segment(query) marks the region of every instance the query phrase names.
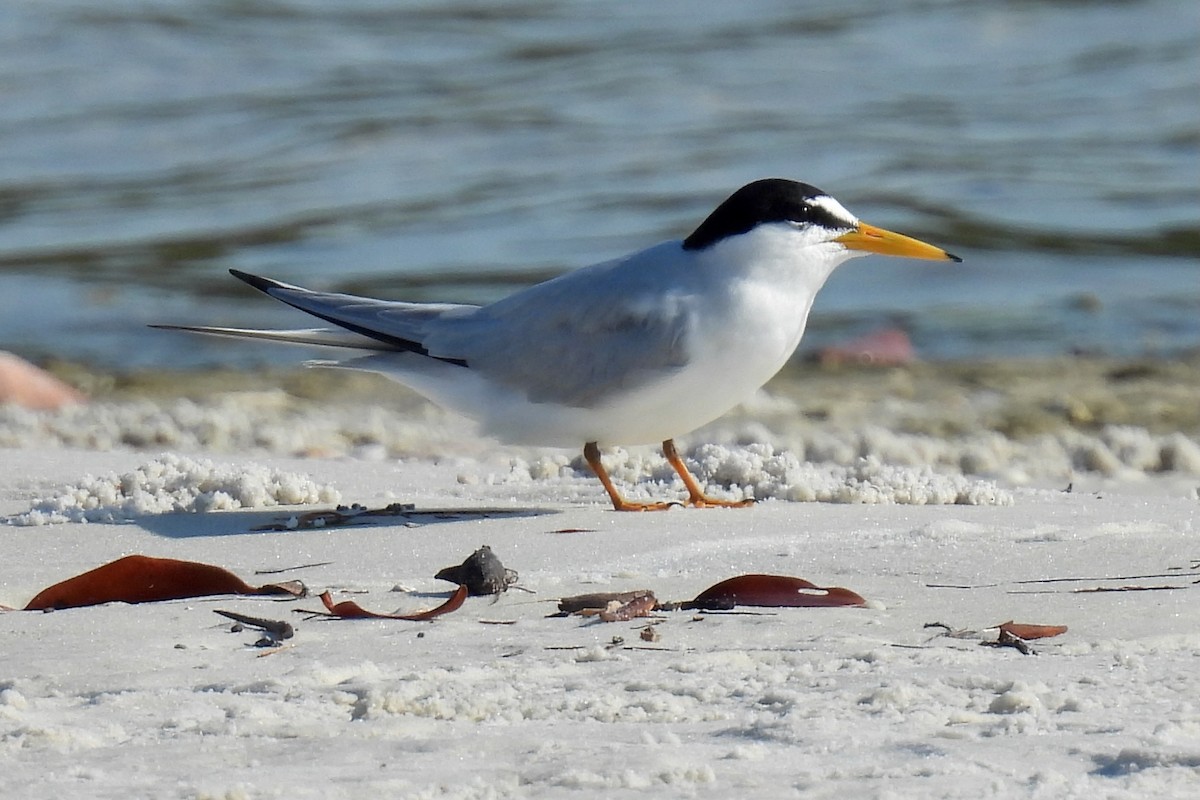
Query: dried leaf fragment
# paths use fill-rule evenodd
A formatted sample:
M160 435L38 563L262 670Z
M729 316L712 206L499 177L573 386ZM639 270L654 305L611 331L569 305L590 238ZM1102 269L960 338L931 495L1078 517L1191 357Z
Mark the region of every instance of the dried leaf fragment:
M49 610L88 606L112 602L141 603L225 594L248 595L277 595L304 596L304 585L296 581L253 587L223 568L203 563L132 554L43 589L26 605L25 610Z
M621 604L628 603L639 597L646 595L654 595L648 588L624 592L609 592L591 593L561 598L558 604L559 611L565 614L571 614L580 613L588 610L599 611L606 609L611 602L615 601Z
M681 605L685 609L726 610L737 606L782 607L828 607L865 605L865 599L853 591L839 587L821 587L801 578L788 576L757 574L745 574L722 581L701 592L695 599Z
M1002 628L996 641L984 641L979 643L979 645L998 648L1007 647L1016 649L1024 655L1036 655L1036 653L1028 644L1025 640Z
M652 592L647 592L631 599L623 604L618 601L611 601L609 605L599 613L600 619L605 622L614 622L627 621L635 618L648 616L655 609L656 599Z
M997 626L1001 633L1005 633L1023 640L1029 640L1057 636L1067 632L1067 626L1016 623L1010 620Z
M443 604L432 609L411 614L383 614L366 610L353 601L343 601L335 604L329 591L322 592L320 598L328 611L327 615L344 619L389 619L413 621L427 621L452 612L460 608L469 594L466 585L460 585L454 593Z

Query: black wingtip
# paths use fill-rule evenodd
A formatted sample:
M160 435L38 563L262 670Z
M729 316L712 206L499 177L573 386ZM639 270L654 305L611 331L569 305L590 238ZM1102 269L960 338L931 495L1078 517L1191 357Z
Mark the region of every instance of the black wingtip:
M948 252L946 252L947 258L952 261L957 263L961 263L963 259L962 258Z
M240 280L261 291L266 293L272 288L278 287L278 283L270 279L254 275L235 269L229 269L229 273Z

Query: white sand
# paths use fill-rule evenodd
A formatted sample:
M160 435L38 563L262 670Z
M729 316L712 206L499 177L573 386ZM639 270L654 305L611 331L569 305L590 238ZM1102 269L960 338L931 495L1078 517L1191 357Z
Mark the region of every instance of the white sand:
M415 502L419 508L486 506L554 511L549 515L251 534L250 527L289 516L278 508L160 514L151 498L124 509L125 521L1 526L0 603L18 607L52 583L132 552L225 565L252 583L293 577L380 612L432 607L450 587L431 576L487 543L533 594L511 590L496 601L472 597L462 610L431 623L388 621L304 621L291 612L320 602L229 598L0 614L0 797L110 798L903 797L1200 797L1200 613L1192 583L1200 523L1195 476L1181 471L1156 478L1081 474L1074 493L1018 488L911 467L775 464L849 503L767 501L747 510L683 510L641 515L612 513L595 482L577 474L558 453L520 456L498 448L443 460L288 459L277 455L215 456L208 467L151 452L102 452L40 447L0 450L0 515L25 515L43 498L74 497L77 507L122 483L104 475L126 475L152 495L166 463L200 483L216 474L250 485L243 507L276 502L267 485L303 485L311 500L336 489L346 503ZM549 617L559 596L650 587L662 599L687 599L719 580L746 572L783 573L853 589L869 599L868 609L767 609L757 614L666 614L651 645L638 638L646 622L609 624ZM1070 626L1066 635L1033 643L1038 656L981 646L984 628L1009 620ZM252 632L233 633L212 608L293 621L298 631L286 648L262 657ZM695 452L752 484L776 453L737 447ZM625 477L658 473L649 451L635 451L614 469ZM1163 591L1074 593L1074 588L1172 585ZM323 561L328 565L264 578L253 571ZM982 631L967 638L939 637L929 622ZM1018 580L1087 577L1078 583L1017 584ZM664 494L672 487L640 485L634 494Z

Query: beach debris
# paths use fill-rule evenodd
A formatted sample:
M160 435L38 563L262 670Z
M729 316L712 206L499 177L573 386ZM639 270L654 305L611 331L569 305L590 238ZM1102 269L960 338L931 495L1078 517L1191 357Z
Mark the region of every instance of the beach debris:
M444 568L435 574L435 579L448 581L466 587L470 596L498 595L506 590L518 580L518 572L505 568L499 559L488 545L483 545L475 551L459 565Z
M417 509L413 503L393 503L379 508L370 508L358 503L347 505L340 505L333 509L320 510L279 518L274 521L251 529L253 531L278 531L380 525L396 519L409 526L415 526L432 523L534 516L555 513L547 510L526 508L469 508Z
M1166 585L1150 586L1128 585L1130 586L1108 587L1098 587L1075 589L1070 593L1079 594L1094 594L1118 592L1161 591L1172 591L1186 589L1186 586L1176 586Z
M598 615L602 622L615 622L628 621L636 618L649 616L656 608L657 602L652 592L648 591L623 603L619 601L611 601Z
M1169 572L1109 576L1061 577L1016 580L1005 583L963 584L926 584L926 588L972 590L1008 586L1024 587L1042 585L1088 582L1098 583L1156 579L1168 579L1187 580L1191 583L1199 583L1181 567L1169 567ZM1008 594L1086 593L1175 590L1188 588L1187 586L1122 584L1118 586L1102 586L1061 590L1053 589L1029 589L1023 588L1006 590Z
M307 590L299 580L253 587L224 568L202 563L141 555L129 555L51 586L41 591L25 606L25 610L52 610L97 605L111 602L144 603L216 595L276 595L294 598L306 596Z
M996 640L980 642L981 645L992 647L1010 647L1016 649L1024 655L1037 655L1027 640L1053 637L1063 634L1068 630L1067 626L1017 623L1010 621L998 625L998 635Z
M1068 626L1017 623L1010 620L997 626L1001 633L1006 633L1024 640L1028 640L1058 636L1067 632Z
M867 601L855 592L841 587L822 587L804 579L790 576L758 574L746 574L724 580L706 589L690 601L659 603L650 589L641 589L632 591L592 593L562 598L558 605L559 615L599 616L603 621L623 621L647 615L654 611L698 610L711 611L729 611L738 606L777 607L820 607L863 606Z
M840 344L826 347L818 352L817 359L824 366L835 366L845 364L851 364L875 366L896 366L909 363L915 359L915 352L911 339L904 330L894 327L889 327L860 336Z
M0 350L0 405L11 404L35 411L48 411L60 409L65 406L86 403L87 399L83 394L52 375L10 352Z
M462 606L468 594L466 585L460 585L450 597L441 605L425 611L407 614L385 614L366 610L353 601L343 601L335 604L329 591L324 592L319 596L328 611L325 612L296 609L296 613L308 614L309 618L318 617L328 617L344 619L387 619L413 621L428 621L457 610Z
M1067 632L1068 626L1021 623L1010 621L983 630L997 630L998 634L995 640L979 641L980 645L991 647L1011 647L1026 655L1037 655L1027 640L1046 638L1057 636ZM971 629L955 629L945 623L934 622L923 625L924 629L935 628L943 629L944 633L938 635L960 639L970 639L979 637L983 632Z
M804 579L790 576L759 574L746 574L724 580L703 591L692 600L681 604L680 608L687 610L728 610L738 606L775 607L820 607L863 606L867 602L864 598L851 590L840 587L822 587Z
M959 629L952 628L950 625L940 622L932 622L923 624L923 629L941 628L944 632L933 637L943 636L962 639L975 638L979 636L979 631L965 628Z
M259 569L254 571L254 575L261 575L280 574L286 572L332 565L333 561L324 561L320 562L315 562L292 566L268 569Z
M235 621L234 629L235 633L246 627L261 631L265 636L255 643L255 647L273 647L278 645L283 641L294 636L294 627L285 621L273 620L245 615L225 610L214 609L214 613Z
M656 624L650 624L641 629L639 634L642 641L651 642L658 642L661 638Z
M649 588L623 592L609 592L591 593L562 598L558 602L559 615L582 614L597 614L607 608L613 603L620 605L627 604L642 596L654 596Z
M1003 647L1010 647L1016 649L1024 655L1037 655L1036 651L1022 638L1004 629L1000 629L997 641L982 641L979 645L998 648Z
M410 503L394 503L384 507L372 509L356 503L348 506L339 504L335 509L313 511L280 519L274 522L251 528L255 532L317 529L331 527L342 527L370 524L374 517L395 517L415 510L415 505Z

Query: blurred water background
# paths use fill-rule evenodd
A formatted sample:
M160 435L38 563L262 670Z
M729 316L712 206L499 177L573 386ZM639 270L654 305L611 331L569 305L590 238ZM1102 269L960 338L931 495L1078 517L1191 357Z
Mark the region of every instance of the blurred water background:
M230 266L314 287L414 300L487 301L559 272L688 233L726 194L756 177L791 176L823 187L865 220L943 245L966 259L958 266L877 258L853 262L836 274L817 302L806 349L891 324L907 329L925 359L1080 353L1169 356L1200 347L1200 5L1191 0L1068 1L860 0L611 3L588 0L106 0L10 0L0 7L0 346L34 358L63 357L110 367L252 365L269 356L298 361L304 354L148 330L151 321L304 327L311 321L228 277Z

